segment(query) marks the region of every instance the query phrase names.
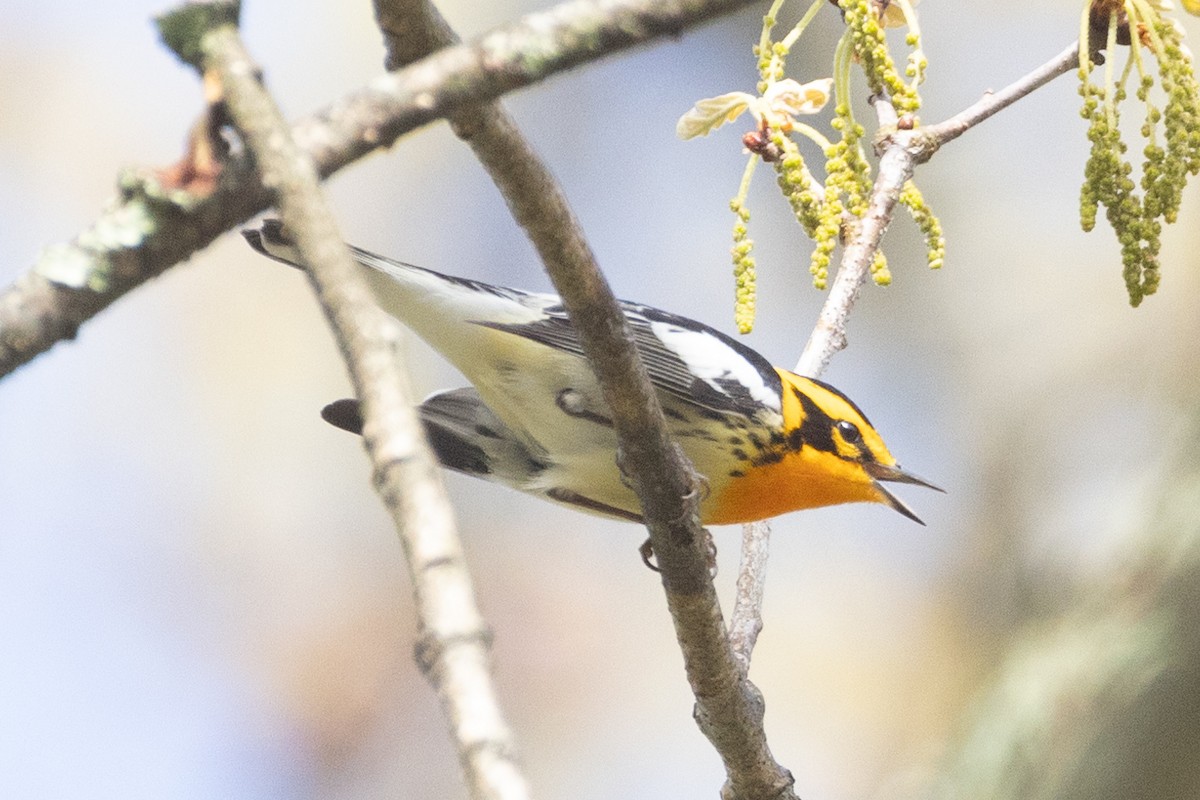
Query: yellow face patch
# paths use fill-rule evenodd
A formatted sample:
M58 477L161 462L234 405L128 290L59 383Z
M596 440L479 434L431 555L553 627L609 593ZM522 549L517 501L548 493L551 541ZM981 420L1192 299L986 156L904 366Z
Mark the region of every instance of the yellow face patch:
M874 463L892 465L896 462L873 427L855 405L830 386L778 369L782 382L783 433L777 440L759 451L746 468L739 468L721 492L704 503L702 513L705 523L720 524L751 521L803 509L852 502L888 502L863 464Z
M778 370L783 383L784 427L787 431L800 430L805 443L819 450L825 450L845 460L858 461L874 461L891 466L895 461L878 433L858 408L842 394L826 384L783 370Z

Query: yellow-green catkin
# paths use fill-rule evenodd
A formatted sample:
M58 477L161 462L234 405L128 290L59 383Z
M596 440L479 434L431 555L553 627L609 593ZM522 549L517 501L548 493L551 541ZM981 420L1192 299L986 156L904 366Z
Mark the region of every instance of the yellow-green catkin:
M889 51L884 28L874 10L871 0L837 0L852 36L853 49L873 93L889 96L894 106L902 113L914 113L920 108L920 99L914 87L904 81L897 70Z
M825 200L819 211L818 224L813 234L814 246L810 260L810 270L815 288L823 290L827 287L829 267L832 261L832 255L838 243L841 229L844 206L836 187L834 174L829 172L825 184Z
M887 259L882 250L876 250L870 270L870 273L875 283L880 286L889 286L892 280L892 276L888 264Z
M1093 62L1085 61L1080 70L1081 115L1089 122L1088 136L1091 146L1080 197L1081 225L1085 231L1093 230L1100 205L1117 236L1122 251L1123 275L1131 305L1136 306L1157 290L1160 282L1159 256L1162 224L1175 221L1188 174L1200 172L1200 90L1190 58L1184 51L1179 30L1146 4L1134 3L1122 7L1131 16L1122 23L1115 15L1109 19L1105 52L1108 59L1103 84L1092 83ZM1114 79L1118 27L1123 24L1145 31L1158 68L1158 79L1167 104L1160 110L1150 99L1155 77L1146 70L1142 36L1132 35L1130 57L1140 75L1135 97L1147 107L1140 134L1145 141L1140 182L1135 182L1126 144L1120 130L1120 104L1128 97L1123 83L1132 68L1129 64L1120 80ZM1139 16L1144 11L1151 11L1153 19Z
M868 201L872 188L870 168L861 147L861 140L865 133L864 128L854 120L847 101L839 100L835 108L835 117L831 122L832 127L843 135L839 141L835 143L833 149L837 160L832 167L826 166L829 172L837 171L837 185L846 197L845 208L853 216L860 218L866 214Z
M1179 30L1160 18L1154 27L1164 52L1158 57L1161 88L1167 99L1165 108L1161 114L1166 142L1165 152L1152 141L1147 148L1143 179L1148 214L1160 216L1168 223L1176 222L1183 190L1189 173L1194 175L1200 172L1200 90L1190 58L1183 51ZM1147 123L1153 130L1157 115L1157 109L1150 109Z
M749 333L753 327L756 310L756 262L752 255L753 243L747 234L748 230L747 226L750 216L749 212L741 200L735 198L730 205L736 216L733 232L733 245L731 249L736 287L735 310L735 322L741 334Z
M810 234L816 243L809 263L814 285L819 289L826 289L832 254L839 240L844 214L860 219L866 212L871 189L869 166L861 150L860 140L864 133L863 127L854 121L847 103L839 97L832 125L843 137L826 148L826 179L824 185L825 201L818 210L816 229ZM891 279L885 267L881 270L872 269L872 274Z
M938 269L943 266L945 257L945 240L940 222L927 205L922 194L913 181L909 180L904 186L898 200L909 210L910 214L922 232L926 240L928 265L932 269Z
M771 137L772 142L782 155L773 163L777 176L777 184L789 202L797 220L810 238L814 238L820 221L821 201L814 190L812 177L794 140L777 131L773 131Z
M888 5L877 0L836 0L847 26L835 53L833 78L816 83L821 97L815 108L791 107L787 92L781 92L788 52L815 16L830 5L828 0L811 0L808 11L783 39L774 43L771 38L783 0L774 0L763 20L762 34L754 49L759 71L758 99L736 92L713 99L729 101L722 108L733 116L748 109L758 121L757 129L746 134L742 141L751 154L738 195L730 204L735 216L731 254L736 285L735 322L742 333L748 332L753 324L756 300L756 265L748 229L749 213L745 203L754 164L760 159L774 166L777 182L805 233L814 241L810 267L815 287L826 289L833 254L846 231L853 231L867 212L872 190L871 168L862 144L866 131L854 120L850 99L851 71L855 61L862 67L872 92L886 97L913 125L920 102L916 88L923 78L926 62L921 51L916 17L908 3L899 2L908 31L904 41L909 49L904 80L890 54L881 15ZM925 235L930 249L929 262L940 267L945 248L941 228L913 186L905 200ZM821 132L794 117L813 112L823 104L832 81L836 103L832 127L840 136L832 142ZM793 136L807 138L821 147L825 161L824 182L812 175ZM886 257L878 251L869 269L876 283L886 286L892 280ZM732 118L719 114L709 121L714 128Z
M1148 226L1132 175L1132 165L1125 156L1128 148L1121 138L1117 105L1124 96L1124 90L1113 89L1113 97L1106 103L1106 90L1087 84L1081 89L1084 99L1083 112L1090 120L1088 135L1092 148L1085 168L1085 181L1081 191L1081 222L1085 231L1094 227L1099 206L1104 206L1106 218L1116 234L1121 248L1123 265L1123 274L1131 305L1138 306L1146 295L1152 294L1158 283L1157 244L1157 226Z

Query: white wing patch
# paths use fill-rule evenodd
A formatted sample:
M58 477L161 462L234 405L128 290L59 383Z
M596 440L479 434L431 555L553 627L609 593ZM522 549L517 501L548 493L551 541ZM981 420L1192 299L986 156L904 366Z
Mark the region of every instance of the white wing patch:
M723 395L730 395L729 382L736 382L753 400L774 411L781 412L781 399L776 388L767 385L762 375L746 358L712 335L701 331L690 330L666 322L652 321L649 328L663 344L687 365L692 374Z

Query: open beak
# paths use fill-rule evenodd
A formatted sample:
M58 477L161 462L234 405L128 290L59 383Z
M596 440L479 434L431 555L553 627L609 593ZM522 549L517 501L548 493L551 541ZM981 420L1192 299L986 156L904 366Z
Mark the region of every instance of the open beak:
M943 493L946 491L926 480L903 470L897 465L888 466L875 462L864 464L864 469L874 480L874 485L886 504L906 517L920 524L925 524L907 505L881 484L883 482L906 483L926 487Z

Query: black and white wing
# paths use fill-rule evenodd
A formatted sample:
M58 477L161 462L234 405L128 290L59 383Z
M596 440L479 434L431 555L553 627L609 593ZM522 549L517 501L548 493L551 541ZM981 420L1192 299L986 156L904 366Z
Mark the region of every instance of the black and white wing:
M763 411L781 413L781 379L771 364L758 353L717 330L696 321L651 307L623 302L622 307L638 351L656 388L685 404L717 413L753 417ZM517 335L583 358L582 344L563 307L559 304L542 308L543 319L524 323L503 323L482 321L477 324Z

